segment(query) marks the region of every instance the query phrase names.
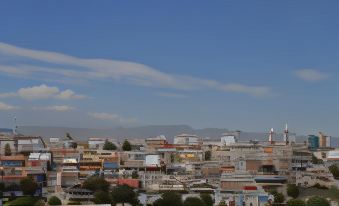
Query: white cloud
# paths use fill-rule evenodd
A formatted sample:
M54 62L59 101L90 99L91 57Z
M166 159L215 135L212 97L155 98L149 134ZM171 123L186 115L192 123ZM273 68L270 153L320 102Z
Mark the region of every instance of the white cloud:
M66 105L56 105L52 106L48 106L42 109L44 109L52 111L56 111L60 112L69 111L74 109L74 107Z
M18 107L6 104L7 103L0 102L0 111L3 110L13 110L18 108Z
M155 94L155 95L163 97L174 98L186 98L189 96L182 94L167 92L158 92L156 93Z
M88 98L84 95L82 95L74 94L76 93L71 90L67 89L68 90L62 91L56 96L56 98L61 99L81 99Z
M62 91L57 87L48 86L44 84L40 84L42 85L29 87L19 89L17 92L8 93L4 93L0 94L0 98L17 97L19 97L23 99L30 100L44 99L53 98L66 100L67 99L82 99L87 97L83 95L74 94L76 93L71 90L67 89L67 90Z
M44 75L50 79L57 79L59 80L66 79L82 80L97 80L110 79L129 82L129 83L142 86L168 88L182 90L200 90L209 89L227 92L243 93L252 96L270 96L272 93L271 88L266 86L251 86L235 83L231 83L227 84L214 80L197 78L189 76L172 74L162 72L145 65L133 62L119 61L104 59L89 59L79 58L59 53L34 50L22 48L3 43L0 43L0 54L40 61L48 63L60 65L60 68L42 67L34 65L23 65L19 64L14 66L4 65L0 65L0 72L13 76L27 78L40 78Z
M108 113L100 112L89 112L88 115L93 118L100 120L106 120L114 122L125 123L133 123L137 120L134 118L124 118L117 114Z
M29 100L40 99L45 99L54 97L60 93L59 89L56 87L50 87L44 84L42 84L42 85L24 88L22 88L17 91L17 95L22 98L25 99Z
M312 82L316 82L325 80L329 78L330 76L327 74L320 71L315 70L311 69L302 69L304 70L299 70L295 72L295 75L299 78L305 81Z

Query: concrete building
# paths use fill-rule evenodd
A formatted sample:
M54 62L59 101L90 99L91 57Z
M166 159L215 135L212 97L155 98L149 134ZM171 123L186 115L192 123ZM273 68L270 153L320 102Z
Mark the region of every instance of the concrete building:
M174 144L181 145L200 145L202 143L202 139L197 136L198 135L185 134L181 134L174 137Z

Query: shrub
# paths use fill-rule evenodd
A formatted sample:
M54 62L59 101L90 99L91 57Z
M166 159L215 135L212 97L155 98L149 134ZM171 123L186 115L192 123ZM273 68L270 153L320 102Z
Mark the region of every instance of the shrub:
M287 201L287 206L306 206L306 204L303 200L297 199L291 199Z
M200 196L201 200L205 203L206 206L213 206L214 202L211 195L206 193L201 193Z
M35 206L35 204L38 200L38 198L32 197L20 197L8 203L9 206Z
M110 186L109 182L106 181L103 177L93 176L88 178L84 181L84 182L82 186L84 188L95 192L98 191L108 191Z
M307 201L307 206L330 206L330 203L324 198L316 196L312 197Z
M25 177L27 178L23 178L20 182L20 187L24 195L28 195L33 196L35 193L38 187L38 184L30 177Z
M205 206L205 204L200 198L194 197L190 197L186 198L186 199L183 204L183 206Z
M108 204L112 203L112 199L109 193L104 191L99 191L94 194L94 198L93 202L97 204Z
M297 198L299 195L299 188L294 184L288 184L287 188L287 192L288 196L292 197L293 198Z
M50 197L50 199L48 200L48 204L51 205L62 205L62 204L61 200L57 197L55 196L54 196Z

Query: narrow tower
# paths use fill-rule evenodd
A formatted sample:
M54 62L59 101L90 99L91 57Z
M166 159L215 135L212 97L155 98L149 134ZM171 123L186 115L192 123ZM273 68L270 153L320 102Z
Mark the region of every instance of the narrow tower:
M289 142L289 136L288 125L286 122L284 133L284 140L287 145Z
M269 133L269 142L272 143L273 142L273 138L274 130L272 127Z
M12 131L14 135L17 135L17 123L16 116L14 116L13 122L14 120L13 130Z

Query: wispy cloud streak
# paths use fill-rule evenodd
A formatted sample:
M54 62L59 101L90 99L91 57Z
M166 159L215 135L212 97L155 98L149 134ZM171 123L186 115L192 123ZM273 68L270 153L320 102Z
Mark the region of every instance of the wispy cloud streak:
M68 78L76 80L90 80L111 79L119 81L125 81L137 85L152 87L168 88L182 90L202 90L207 89L218 90L224 92L230 92L241 93L253 96L268 96L272 95L272 88L265 86L252 86L236 83L231 83L227 84L214 80L199 78L188 76L165 73L145 65L132 62L103 59L85 59L59 53L22 48L0 42L0 55L8 55L20 58L25 58L41 62L59 65L59 67L43 67L36 64L19 64L18 62L12 65L0 65L0 71L1 73L18 77L41 77L43 75L51 75L60 78ZM71 70L70 66L76 68Z

